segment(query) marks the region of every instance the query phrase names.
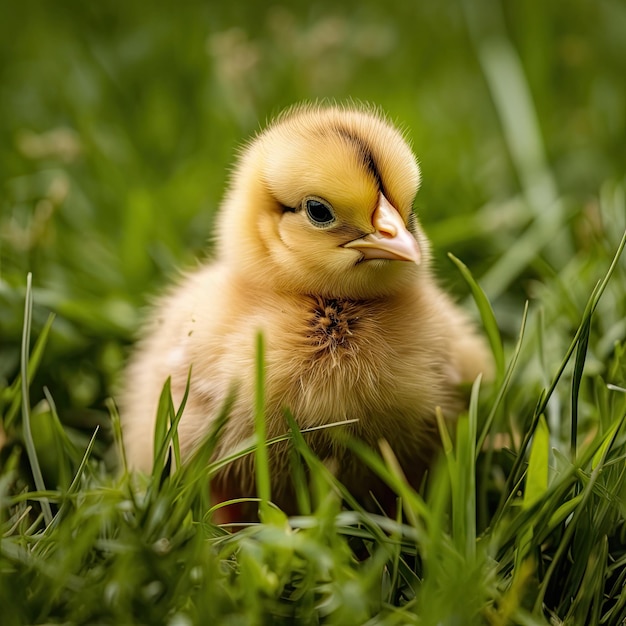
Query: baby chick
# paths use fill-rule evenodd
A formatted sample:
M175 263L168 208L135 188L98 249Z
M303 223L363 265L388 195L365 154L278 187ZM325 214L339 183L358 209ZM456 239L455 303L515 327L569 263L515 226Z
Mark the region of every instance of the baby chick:
M402 134L379 112L365 106L300 106L285 112L243 150L219 214L215 259L187 275L158 302L128 368L121 402L126 453L133 467L150 471L156 408L165 379L170 376L175 404L181 402L191 366L190 393L178 431L182 455L187 459L211 429L212 424L235 382L238 392L216 454L225 457L254 433L253 418L255 338L260 330L266 342L266 425L269 438L286 432L285 409L289 409L302 429L351 420L349 424L307 433L308 444L364 506L373 506L370 493L382 504L393 502L393 494L342 445L343 435L358 437L375 449L383 438L389 443L411 484L418 487L437 447L436 406L451 418L464 406L457 385L491 369L490 356L467 317L436 284L430 269L429 243L412 209L421 178L417 162ZM213 496L221 500L255 495L253 454L228 465L212 482ZM273 501L288 513L297 513L291 480L288 442L270 447Z

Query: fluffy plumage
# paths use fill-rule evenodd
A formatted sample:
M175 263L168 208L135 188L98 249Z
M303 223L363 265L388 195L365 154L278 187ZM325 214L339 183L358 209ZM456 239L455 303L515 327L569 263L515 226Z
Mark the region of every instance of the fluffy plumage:
M429 244L412 209L421 178L417 162L402 134L377 111L361 107L305 106L284 113L243 150L219 214L216 258L187 275L157 303L128 368L121 400L126 454L135 468L150 470L156 406L165 379L171 375L174 400L180 403L190 369L193 365L189 400L179 428L181 451L186 458L202 440L235 381L238 385L238 395L217 454L227 454L253 433L254 337L260 329L266 338L267 380L267 428L269 437L285 433L284 409L289 407L302 429L353 418L359 422L309 435L309 444L358 498L368 505L369 490L385 503L391 495L341 444L342 433L358 436L375 448L383 438L389 442L412 484L418 485L436 447L435 408L439 406L451 417L463 407L456 386L491 368L486 349L465 315L436 284L429 268ZM254 496L253 456L230 465L214 482L214 491L222 497ZM295 512L286 444L270 448L274 499L288 513Z

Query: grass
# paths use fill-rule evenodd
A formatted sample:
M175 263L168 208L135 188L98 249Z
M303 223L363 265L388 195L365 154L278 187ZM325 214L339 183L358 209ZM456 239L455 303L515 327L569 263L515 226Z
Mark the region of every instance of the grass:
M0 20L0 161L3 178L0 211L0 595L3 624L102 623L228 624L623 624L626 620L626 259L622 252L626 233L624 7L617 0L598 3L440 3L366 3L340 8L319 4L267 9L259 5L216 8L196 1L175 16L159 1L148 11L134 5L34 4L1 9ZM272 505L263 424L263 346L259 339L255 446L235 454L257 454L259 505L263 522L232 533L214 524L207 483L220 422L196 457L182 468L176 461L179 407L173 407L166 384L159 409L154 470L149 476L131 476L125 467L114 386L147 296L204 251L235 146L271 114L296 100L328 97L373 100L405 125L421 161L425 181L416 207L433 244L439 276L476 313L494 353L498 376L492 385L476 380L454 434L440 421L443 452L422 493L406 486L390 449L368 450L357 440L350 445L399 494L405 515L397 520L365 513L306 446L293 415L286 414L285 436L292 443L295 480L308 465L315 481L297 494L302 515L289 520Z

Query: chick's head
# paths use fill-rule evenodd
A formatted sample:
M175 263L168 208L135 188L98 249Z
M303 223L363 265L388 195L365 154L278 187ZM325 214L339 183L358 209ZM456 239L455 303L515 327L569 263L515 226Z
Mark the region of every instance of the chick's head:
M242 155L220 215L219 256L258 283L279 290L346 298L373 298L393 293L422 270L428 259L428 243L411 208L420 183L420 172L414 155L400 132L379 113L365 108L318 107L304 106L288 111L251 142Z

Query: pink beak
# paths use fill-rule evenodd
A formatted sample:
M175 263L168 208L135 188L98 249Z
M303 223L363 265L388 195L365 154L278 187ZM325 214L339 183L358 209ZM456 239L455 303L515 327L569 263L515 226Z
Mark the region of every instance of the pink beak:
M411 261L419 265L421 261L421 251L418 243L414 236L407 229L402 218L399 213L381 192L379 198L379 203L372 217L372 225L376 231L361 238L345 243L343 247L358 250L366 260L373 259L383 259Z

